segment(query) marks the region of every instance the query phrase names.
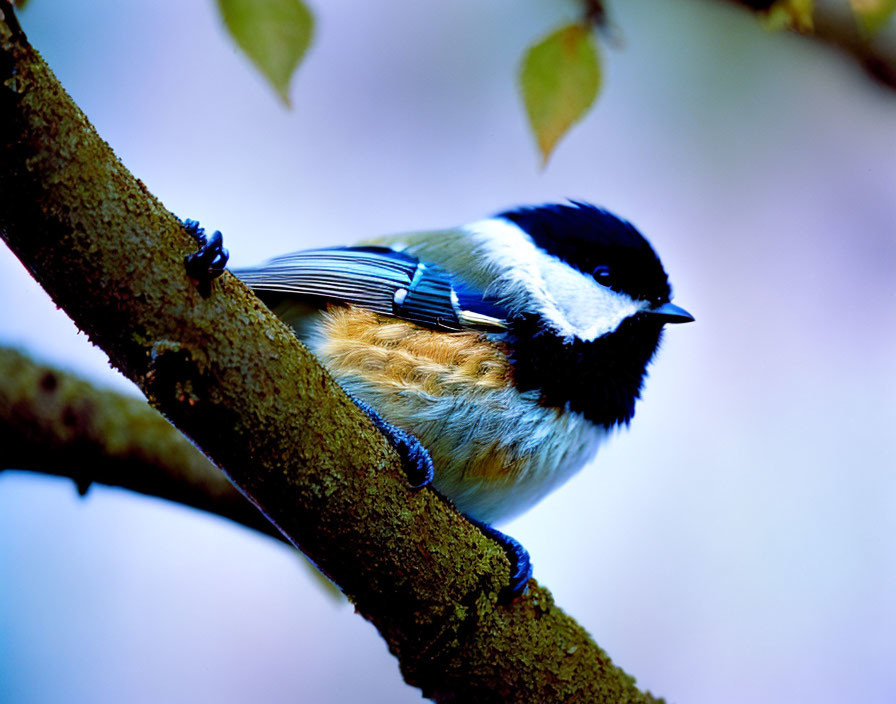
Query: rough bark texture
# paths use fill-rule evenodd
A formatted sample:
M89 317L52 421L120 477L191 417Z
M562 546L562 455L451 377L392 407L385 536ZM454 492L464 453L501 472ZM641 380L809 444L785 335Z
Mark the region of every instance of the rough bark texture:
M509 566L501 551L432 490L411 491L393 449L296 339L242 284L228 274L215 282L211 296L205 300L184 274L183 259L193 246L176 219L129 174L75 106L20 31L7 1L0 0L0 235L51 296L171 422L190 437L275 524L346 592L362 615L375 624L400 663L405 679L439 702L654 702L634 686L634 680L616 667L579 626L555 606L548 591L532 582L528 594L506 606L497 596L509 579Z
M82 495L95 483L123 488L176 502L221 516L281 540L286 540L273 526L195 446L143 400L99 388L71 374L34 361L16 350L0 347L0 469L23 469L73 479Z

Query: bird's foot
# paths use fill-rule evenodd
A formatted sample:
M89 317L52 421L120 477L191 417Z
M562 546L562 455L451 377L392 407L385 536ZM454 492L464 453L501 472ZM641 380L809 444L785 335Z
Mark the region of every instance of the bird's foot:
M511 565L511 575L509 583L502 591L501 596L502 601L509 602L526 591L529 580L532 576L532 566L529 553L518 541L489 525L467 515L467 519L483 532L485 536L494 540L501 546Z
M212 281L224 272L229 256L228 250L223 247L223 237L221 232L216 230L210 237L206 236L204 228L199 225L198 221L187 219L183 223L185 229L196 242L198 250L184 257L184 264L188 276L196 281L201 295L206 298L210 295Z
M368 404L358 399L353 397L355 404L371 419L375 426L391 443L399 455L409 482L413 488L421 488L430 484L433 478L433 464L429 453L413 435L387 422Z

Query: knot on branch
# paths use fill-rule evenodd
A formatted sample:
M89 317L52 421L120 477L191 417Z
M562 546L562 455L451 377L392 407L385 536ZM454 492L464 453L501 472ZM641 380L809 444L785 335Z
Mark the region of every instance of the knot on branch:
M158 405L167 401L173 401L182 405L195 406L208 396L210 385L207 378L205 360L197 360L191 350L180 342L168 340L161 340L152 345L148 368L144 376L146 387L151 403Z

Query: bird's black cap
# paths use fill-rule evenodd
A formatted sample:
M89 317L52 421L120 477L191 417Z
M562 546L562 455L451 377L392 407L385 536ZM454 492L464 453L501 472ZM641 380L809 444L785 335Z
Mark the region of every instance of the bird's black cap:
M632 224L603 209L584 202L570 200L570 204L549 204L506 211L497 216L512 222L529 234L539 248L589 275L599 267L607 267L609 271L606 280L600 282L637 300L646 300L657 306L671 299L671 290L666 273L658 257L648 242Z

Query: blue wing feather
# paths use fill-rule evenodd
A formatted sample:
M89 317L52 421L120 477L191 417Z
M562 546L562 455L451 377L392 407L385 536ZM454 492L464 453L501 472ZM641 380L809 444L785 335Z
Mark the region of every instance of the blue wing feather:
M234 274L257 292L276 293L284 296L356 305L384 315L396 317L437 329L460 330L470 327L490 327L489 323L480 319L471 323L464 313L471 313L495 320L492 326L500 327L505 317L504 311L483 297L482 292L467 284L456 281L440 267L423 262L412 255L383 246L359 246L307 250L277 257L257 267L233 270Z

